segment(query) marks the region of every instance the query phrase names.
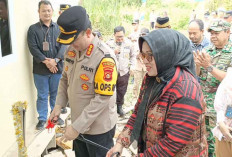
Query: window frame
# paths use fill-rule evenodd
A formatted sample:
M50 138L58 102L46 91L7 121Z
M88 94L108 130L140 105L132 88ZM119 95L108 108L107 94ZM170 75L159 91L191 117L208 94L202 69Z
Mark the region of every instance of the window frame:
M14 10L13 1L11 0L7 0L8 6L9 25L10 34L11 40L11 49L12 53L6 56L2 57L2 53L0 48L0 67L6 66L7 65L16 61L17 56L16 51L17 47L16 49L16 39L15 26L14 28L15 24L14 16ZM1 47L1 42L0 45Z

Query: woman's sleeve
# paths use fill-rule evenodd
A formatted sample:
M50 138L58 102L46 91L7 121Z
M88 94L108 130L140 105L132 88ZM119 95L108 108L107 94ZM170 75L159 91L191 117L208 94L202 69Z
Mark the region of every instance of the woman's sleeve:
M130 137L132 132L136 117L137 117L137 114L138 108L141 102L141 97L142 97L145 84L146 76L145 76L143 80L143 83L141 87L139 97L136 104L135 105L134 110L127 123L124 127L124 128L118 137L116 142L122 144L124 148L125 147L127 148L129 147L131 143L130 141Z
M226 97L225 88L225 80L223 80L219 86L217 90L214 102L214 107L217 114L217 123L222 122L225 120L225 114L224 116L225 110L225 106L224 108L225 102L225 95Z
M139 157L147 157L154 156L152 157L165 156L174 156L187 144L191 141L191 138L195 130L199 127L199 123L202 113L203 113L201 104L199 102L188 97L181 97L183 98L177 100L170 108L167 115L166 125L168 128L166 127L166 136L156 143L151 147L145 150L144 153L138 154Z

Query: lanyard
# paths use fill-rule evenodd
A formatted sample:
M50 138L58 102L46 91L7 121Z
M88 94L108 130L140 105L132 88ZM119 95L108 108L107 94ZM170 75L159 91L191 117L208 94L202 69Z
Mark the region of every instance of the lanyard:
M48 33L50 29L50 25L45 33L44 29L42 27L41 21L40 23L41 29L45 35L44 40L46 43L46 38Z

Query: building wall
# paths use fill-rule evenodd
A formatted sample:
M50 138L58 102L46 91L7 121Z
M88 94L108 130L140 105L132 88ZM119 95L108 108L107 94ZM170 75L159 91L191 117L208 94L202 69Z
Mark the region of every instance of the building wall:
M0 156L7 156L11 157L16 156L15 151L17 154L17 146L14 126L13 123L13 116L11 112L12 106L15 102L20 101L28 101L28 107L26 113L26 146L30 145L34 137L35 131L35 126L38 122L37 117L38 115L36 109L36 91L33 80L32 69L32 57L29 51L27 44L27 31L30 25L35 23L39 21L38 8L38 4L40 0L8 0L9 5L11 32L12 43L13 51L13 55L6 56L6 58L0 59L0 108L0 141ZM54 16L53 21L55 21L59 15L58 13L59 9L59 4L65 3L70 4L73 6L78 4L78 0L66 0L65 2L62 0L50 0L53 6L54 10Z
M13 23L11 23L11 28L13 28L12 40L13 44L13 50L14 56L11 61L5 62L1 60L0 73L1 78L0 85L0 104L1 108L0 113L0 140L1 138L0 147L0 156L2 156L14 146L17 151L16 139L14 127L13 122L13 117L10 111L14 103L18 101L28 101L28 109L26 113L26 128L27 130L31 129L36 124L37 120L37 115L35 103L36 101L36 92L33 81L32 74L32 58L29 52L27 45L26 36L28 28L30 25L38 21L38 4L39 0L8 0L11 15L9 17L13 19Z

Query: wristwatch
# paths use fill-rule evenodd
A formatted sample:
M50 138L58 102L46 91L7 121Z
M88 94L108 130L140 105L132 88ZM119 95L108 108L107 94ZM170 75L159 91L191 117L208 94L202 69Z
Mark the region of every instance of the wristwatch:
M61 60L59 58L55 58L55 62L57 63Z
M206 68L207 72L212 72L213 70L213 66L212 65Z

